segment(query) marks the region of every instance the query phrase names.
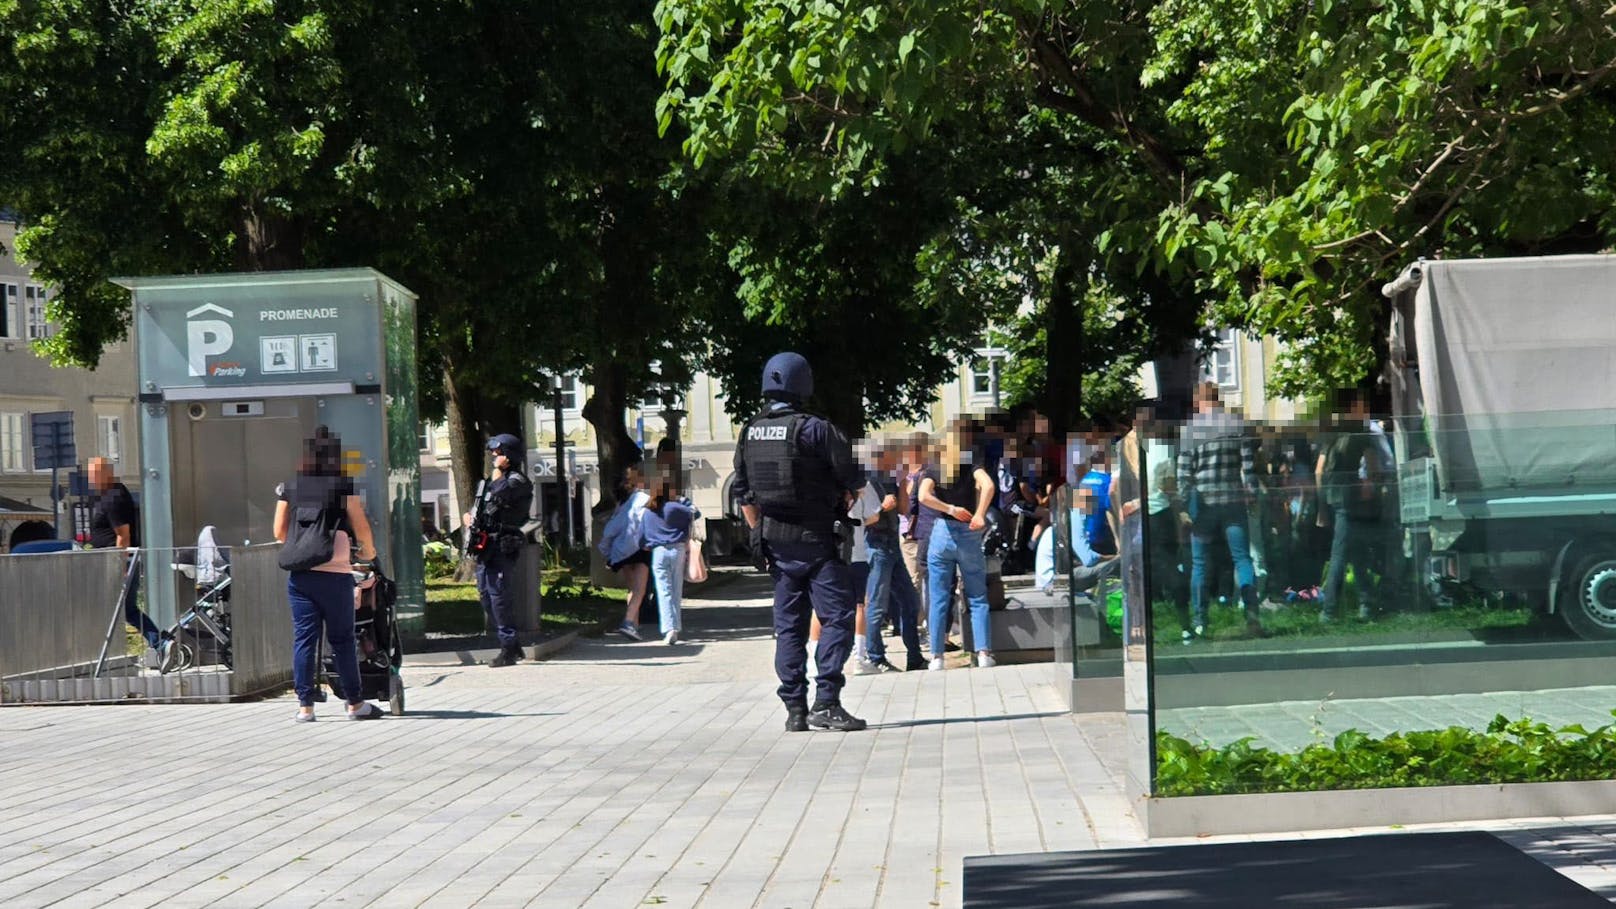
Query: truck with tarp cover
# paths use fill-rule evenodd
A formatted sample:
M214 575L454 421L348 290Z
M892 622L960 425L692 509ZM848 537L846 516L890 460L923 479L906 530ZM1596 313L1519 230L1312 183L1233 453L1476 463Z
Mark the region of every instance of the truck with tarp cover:
M1407 546L1421 568L1428 592L1446 598L1464 591L1516 594L1562 619L1579 637L1616 640L1616 255L1570 255L1554 257L1419 261L1382 289L1392 303L1387 378L1391 386L1401 522Z

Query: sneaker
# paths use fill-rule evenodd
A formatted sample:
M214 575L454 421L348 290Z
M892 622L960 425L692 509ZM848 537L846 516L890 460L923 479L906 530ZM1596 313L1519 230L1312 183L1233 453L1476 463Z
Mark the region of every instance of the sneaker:
M1181 633L1181 643L1184 645L1191 645L1195 642L1196 637L1192 631L1184 630Z
M633 641L642 641L643 639L636 626L625 619L616 629L619 634Z
M915 656L907 657L905 671L924 671L928 669L928 661L923 657Z
M977 652L977 658L976 667L984 669L996 667L996 661L990 651L983 650Z
M884 658L873 663L875 671L880 674L897 673L901 671L892 663Z
M375 705L367 701L363 703L357 708L350 708L347 714L349 720L367 720L378 719L383 715L383 711Z
M875 674L878 670L875 664L867 659L860 659L855 662L855 675L864 675Z
M961 650L961 645L954 641L950 640L945 643L945 652L956 652Z
M866 722L847 713L838 702L816 704L807 719L809 726L846 732L863 730L867 728Z
M181 650L178 642L173 638L166 638L160 642L159 650L160 656L160 662L159 671L164 674L172 672L178 668L181 660Z
M307 713L299 711L294 715L294 722L307 723L314 722L316 718L315 714L311 711Z
M789 707L785 727L787 732L806 732L809 728L808 719L809 715L805 705L800 707Z
M672 630L665 635L663 639L664 644L671 646L676 644L679 642L679 638L677 630Z
M928 671L941 671L945 669L944 659L940 656L931 658L928 667Z

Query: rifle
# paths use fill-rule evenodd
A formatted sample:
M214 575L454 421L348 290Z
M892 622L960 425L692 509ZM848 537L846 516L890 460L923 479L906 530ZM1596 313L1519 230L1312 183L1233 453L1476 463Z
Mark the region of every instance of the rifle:
M477 556L485 551L493 540L487 524L487 492L489 481L486 477L479 482L474 499L471 524L467 531L466 544L466 553Z

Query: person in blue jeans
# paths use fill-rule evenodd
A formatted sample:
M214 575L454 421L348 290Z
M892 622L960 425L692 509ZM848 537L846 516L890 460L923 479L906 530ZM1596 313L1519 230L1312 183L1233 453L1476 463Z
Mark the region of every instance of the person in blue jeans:
M1210 624L1207 609L1211 594L1211 555L1219 538L1226 542L1244 607L1248 637L1267 637L1261 624L1255 571L1250 552L1247 504L1256 488L1256 440L1247 431L1243 421L1221 408L1218 385L1209 381L1198 386L1195 396L1197 415L1182 429L1177 468L1177 492L1191 520L1191 637L1186 643L1205 638Z
M682 629L681 603L687 563L691 528L699 513L688 500L665 485L645 509L642 522L643 543L651 552L651 572L658 602L660 629L664 643L671 646L678 643Z
M363 699L356 646L353 566L351 561L355 546L361 561L373 560L376 555L371 529L350 477L343 474L340 440L322 426L305 444L304 462L293 480L278 487L273 529L275 540L286 543L294 528L301 533L319 532L317 527L303 528L301 515L318 514L321 520L334 520L335 526L331 560L310 569L289 572L287 588L293 627L293 680L299 703L296 722L313 722L317 678L316 651L323 628L348 707L347 718L357 721L381 717L380 709Z
M918 629L920 598L904 563L898 521L897 450L890 446L882 446L875 451L875 466L869 486L878 498L875 513L866 518L865 540L868 551L869 575L866 587L867 619L867 657L878 672L899 671L887 657L883 629L889 609L896 619L900 637L907 652L905 671L924 669L927 663L920 649Z
M981 455L964 453L966 441L959 430L950 432L940 464L951 473L943 482L928 474L921 479L919 493L921 504L939 513L933 526L927 552L930 599L929 622L932 658L928 669L935 671L943 670L949 617L956 577L962 579L979 669L995 666L991 645L986 557L982 546L987 514L998 488Z

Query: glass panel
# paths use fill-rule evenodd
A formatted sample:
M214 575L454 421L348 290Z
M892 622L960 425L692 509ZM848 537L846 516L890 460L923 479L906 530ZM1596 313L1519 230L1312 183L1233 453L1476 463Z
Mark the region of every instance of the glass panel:
M1609 684L1616 641L1616 411L1550 414L1493 414L1378 422L1360 413L1318 425L1250 425L1228 416L1155 431L1143 456L1150 509L1141 534L1156 755L1153 791L1164 795L1609 777L1609 748L1587 732L1611 724L1616 688Z

